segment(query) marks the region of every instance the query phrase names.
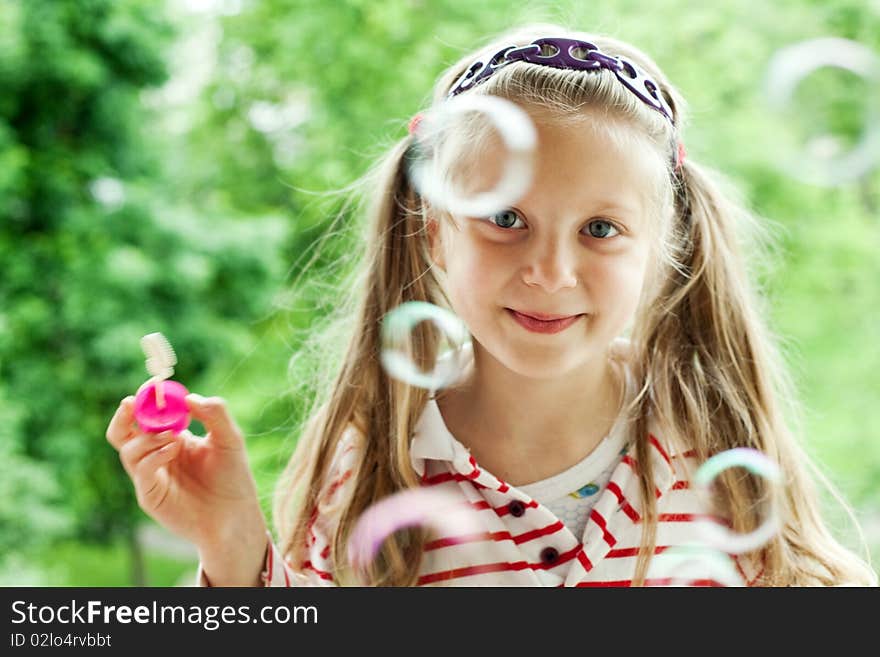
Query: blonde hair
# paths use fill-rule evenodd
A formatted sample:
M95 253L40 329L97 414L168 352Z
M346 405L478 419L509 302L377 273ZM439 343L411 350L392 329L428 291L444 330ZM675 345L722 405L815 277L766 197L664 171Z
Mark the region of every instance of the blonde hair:
M633 373L641 389L626 410L635 441L644 513L641 550L633 583L643 584L655 545L657 513L647 437L649 416L682 451L693 450L700 463L714 454L736 447L757 448L781 467L786 482L770 491L761 477L724 472L717 492L719 505L736 531L750 531L759 521L756 501L769 494L781 520L781 531L753 557L763 563L762 585L876 585L876 575L869 566L839 544L824 524L811 474L833 490L797 442L789 424L798 425L794 389L774 337L762 318L766 312L741 254L743 236L769 241L765 232L730 190L722 191L722 177L688 158L678 172L672 170L686 117L684 100L648 55L614 38L570 31L556 25L534 24L505 34L446 70L435 85L434 104L442 103L452 85L476 57L489 55L508 44L524 45L541 36L563 36L591 41L607 54L626 56L655 80L673 112L674 128L659 112L645 105L605 70L584 72L517 63L504 67L467 94L493 94L544 111L561 122L596 115L609 135L650 144L665 166L665 175L651 188L656 204L655 274L643 294L632 329ZM305 545L308 523L328 474L329 462L349 424L360 432L359 462L351 494L344 503L332 550L337 580L343 582L351 575L345 548L353 525L366 508L394 492L420 485L410 461L409 440L429 397L428 392L388 377L380 364L380 325L385 314L406 301L418 300L449 308L442 284L432 267L425 229L425 205L409 182L405 160L414 138L402 138L356 187L370 191L366 254L347 306L342 307L350 334L341 363L316 399L294 454L277 487L274 516L284 554L299 554ZM416 527L389 536L368 575L374 585L413 585L417 580L426 534ZM413 332L414 359L424 367L434 362L440 336L431 324L423 321Z

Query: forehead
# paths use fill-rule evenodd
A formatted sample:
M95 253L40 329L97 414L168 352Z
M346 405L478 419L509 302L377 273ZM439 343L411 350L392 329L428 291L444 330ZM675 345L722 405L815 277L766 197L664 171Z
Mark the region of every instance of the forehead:
M633 214L648 214L655 199L657 186L661 176L665 176L665 167L660 155L646 137L619 121L605 121L589 115L560 121L538 114L532 114L538 136L533 183L523 200L543 202L551 199L564 200L575 208L592 209L601 206Z

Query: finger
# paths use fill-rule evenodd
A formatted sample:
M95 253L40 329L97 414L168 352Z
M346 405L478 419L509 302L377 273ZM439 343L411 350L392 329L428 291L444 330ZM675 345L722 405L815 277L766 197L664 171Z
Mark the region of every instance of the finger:
M158 434L139 434L124 443L119 452L120 459L127 473L133 478L136 467L140 460L148 454L165 445L175 440L173 432L168 431Z
M134 423L133 415L134 396L127 396L121 402L109 424L105 435L109 443L119 450L125 441L133 435Z
M243 434L230 414L225 400L219 397L212 397L206 398L196 394L188 394L185 399L193 417L203 423L208 432L207 438L215 445L225 448L242 448L244 443Z
M138 502L144 510L159 508L167 492L169 483L167 469L163 468L180 453L181 441L175 441L158 448L143 457L136 466L133 478L136 490Z

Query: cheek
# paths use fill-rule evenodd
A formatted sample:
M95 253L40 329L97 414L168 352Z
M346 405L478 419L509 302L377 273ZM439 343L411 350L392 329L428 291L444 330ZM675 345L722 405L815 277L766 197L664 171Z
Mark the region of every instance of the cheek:
M455 309L462 315L472 315L482 309L501 303L500 291L503 289L505 272L510 267L493 249L481 247L476 241L461 238L447 253L446 284L448 293Z
M646 253L633 252L612 258L591 269L588 280L588 287L593 297L602 300L602 309L609 318L626 319L635 312L640 298L644 282L647 263Z

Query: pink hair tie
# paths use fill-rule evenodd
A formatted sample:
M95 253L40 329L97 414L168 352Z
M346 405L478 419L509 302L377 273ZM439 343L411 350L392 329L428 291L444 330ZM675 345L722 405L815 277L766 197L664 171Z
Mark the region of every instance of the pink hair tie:
M408 131L410 135L413 135L416 131L423 117L422 113L418 113L413 116L409 122L408 127Z
M683 142L679 141L678 143L677 156L677 161L675 169L677 171L680 169L685 160L686 156L686 150Z

